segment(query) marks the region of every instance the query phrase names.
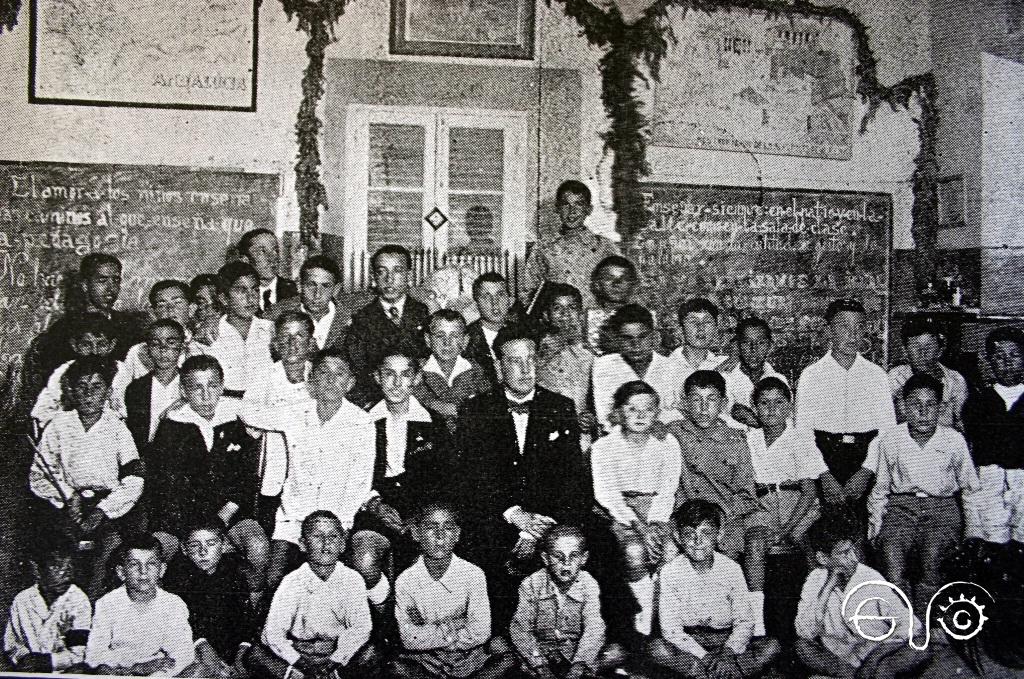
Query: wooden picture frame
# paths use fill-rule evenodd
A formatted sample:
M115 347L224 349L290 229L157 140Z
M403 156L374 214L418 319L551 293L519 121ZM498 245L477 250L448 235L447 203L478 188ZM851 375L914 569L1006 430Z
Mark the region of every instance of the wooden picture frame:
M534 54L535 26L535 0L391 0L390 53L408 55L533 60Z

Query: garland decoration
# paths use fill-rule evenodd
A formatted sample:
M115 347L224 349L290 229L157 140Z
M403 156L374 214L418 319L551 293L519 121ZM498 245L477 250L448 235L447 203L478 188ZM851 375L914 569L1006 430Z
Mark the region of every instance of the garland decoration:
M5 29L9 31L13 30L17 23L21 5L21 0L0 0L0 35Z
M335 41L334 27L343 13L348 0L280 0L289 19L298 16L298 29L304 31L308 36L305 49L308 59L302 80L302 98L297 116L296 129L298 144L298 156L295 168L296 191L299 207L299 228L301 245L314 248L319 235L319 207L327 207L326 191L320 175L321 160L318 141L322 122L317 115L317 108L324 91L324 56L328 45Z
M937 217L938 168L936 150L937 113L934 102L934 79L930 73L911 76L889 88L881 83L867 28L856 14L845 7L819 6L803 0L657 0L634 25L626 24L614 4L606 12L585 0L561 0L566 15L577 21L590 44L607 50L599 65L602 81L602 100L611 125L604 138L606 147L614 153L612 172L612 191L619 232L627 239L645 222L647 217L640 193L640 182L649 172L646 156L648 123L636 94L637 81L645 78L638 65L644 63L652 78L658 79L660 61L666 56L670 40L674 40L668 14L672 7L710 12L734 9L759 10L773 17L795 14L827 21L841 22L852 29L856 60L857 92L869 106L861 127L862 133L882 105L908 109L915 98L920 109L920 118L916 120L920 144L912 179L914 198L912 229L917 247L916 274L919 286L931 279L934 270Z

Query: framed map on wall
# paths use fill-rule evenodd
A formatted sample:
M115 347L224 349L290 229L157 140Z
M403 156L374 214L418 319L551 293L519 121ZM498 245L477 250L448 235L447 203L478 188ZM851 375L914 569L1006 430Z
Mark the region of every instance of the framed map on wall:
M257 66L257 0L137 0L128 4L107 0L32 0L30 6L31 31L29 77L29 103L255 111Z
M534 50L534 0L391 0L391 17L390 50L392 54L518 59L532 59Z
M849 160L852 152L853 116L856 86L853 35L845 24L797 16L773 15L749 10L706 12L691 10L674 28L677 41L671 45L656 84L651 126L653 145Z

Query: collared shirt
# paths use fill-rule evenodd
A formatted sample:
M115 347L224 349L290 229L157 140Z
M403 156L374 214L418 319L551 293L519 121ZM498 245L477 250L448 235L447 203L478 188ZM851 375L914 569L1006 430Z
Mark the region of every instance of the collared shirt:
M227 320L225 315L218 323L218 337L208 349L209 353L218 360L224 372L224 387L229 390L244 391L249 388L250 381L255 381L257 375L270 369L271 363L270 348L273 332L273 323L268 320L255 317L251 319L247 336L244 340L241 335Z
M597 235L585 227L557 237L553 241L538 243L531 252L524 267L525 290L537 289L544 281L570 284L580 291L584 298L584 308L592 306L591 277L596 266L607 256L622 254L619 246L607 238Z
M518 447L520 454L524 454L525 439L529 418L529 413L520 413L513 411L511 413L516 431ZM531 390L529 394L524 397L520 398L514 396L506 390L505 395L510 404L527 404L532 402L535 394L535 390Z
M407 448L408 426L409 422L432 422L431 416L414 397L410 396L407 411L399 415L392 414L385 400L378 402L369 412L370 418L375 422L384 419L387 444L385 478L391 478L404 473Z
M750 408L752 395L756 385L738 363L733 370L722 373L726 383L726 390L727 404L725 412L730 413L733 406L737 404ZM782 374L777 372L769 363L765 362L761 378L774 377L779 379L788 386L789 382Z
M874 585L867 585L861 588L850 598L844 612L842 603L858 585L871 581L886 581L880 573L860 563L844 589L835 588L826 593L821 592L828 578L828 570L820 567L811 572L804 583L795 621L796 634L800 638L821 643L841 660L858 669L867 656L881 643L906 643L909 611L900 598L890 588ZM893 634L883 642L869 641L862 636L884 637L889 631L892 626ZM855 611L860 617L856 624L847 617Z
M180 398L180 375L176 374L168 384L164 385L154 376L151 381L150 410L149 435L148 440L152 441L157 429L160 420L165 411Z
M207 452L212 451L214 440L214 428L224 423L235 419L234 409L220 400L217 405L212 418L208 419L199 414L187 403L181 407L168 413L166 418L179 422L195 425L200 431L205 443Z
M491 635L491 619L486 577L480 568L454 555L441 579L436 580L429 574L421 557L397 578L395 589L395 613L403 646L408 651L453 651L448 661L455 665L465 662L478 662L480 658L462 657L465 652L483 647ZM446 638L440 626L444 622L453 623L457 631L454 641ZM464 672L451 672L456 676L465 676Z
M593 363L592 374L593 393L595 409L598 420L606 429L610 429L609 416L613 408L614 392L627 381L642 380L651 386L659 395L661 410L659 418L662 422L678 419L681 415L677 408L680 403L677 365L673 360L654 352L650 363L643 377L638 376L634 369L626 362L620 354L609 354L595 358Z
M599 653L604 644L606 628L601 615L599 586L590 574L581 570L575 582L564 592L553 582L546 569L540 569L522 581L519 588L518 605L509 630L511 640L519 653L531 666L536 666L553 654L559 655L571 664L582 663L594 671Z
M537 370L537 381L539 385L573 400L578 414L586 410L590 387L590 377L594 361L594 356L581 341L564 347L558 352L546 352L542 341Z
M47 426L57 414L64 411L62 398L63 394L62 379L74 360L65 363L55 369L44 388L40 393L30 415L43 427ZM116 371L110 386L110 394L107 405L122 419L127 416L124 401L125 392L132 379L126 366L123 361L114 361Z
M280 277L274 276L270 281L265 284L261 281L259 291L259 302L261 310L265 311L274 305L278 301L277 296L277 284Z
M407 299L407 295L403 295L400 299L392 303L379 298L379 302L387 318L394 320L391 309L397 310L397 320L400 320L403 316L405 303Z
M298 544L302 520L314 510L323 509L333 511L346 529L351 528L356 513L371 496L375 453L375 427L368 413L346 400L327 422L321 422L315 400L309 399L291 406L246 413L245 424L260 429L283 432L288 453L288 469L282 492L273 538Z
M494 343L497 337L499 330L493 330L481 323L480 327L493 360L496 367L498 367L500 362L498 357L494 349Z
M796 418L798 426L807 430L834 433L860 433L885 430L896 425L896 416L887 375L882 368L858 354L848 371L835 360L831 351L802 371L798 384L796 402Z
M751 614L750 597L744 575L738 564L721 553L715 552L713 564L709 572L697 572L685 555L678 556L661 569L658 612L662 633L665 639L684 652L702 658L708 653L685 631L685 627L704 626L719 630L732 630L725 644L738 655L745 652L754 632L754 621Z
M939 416L939 424L957 429L962 431L963 427L961 419L961 414L968 395L966 380L959 372L950 369L939 363L942 374L941 382L943 390ZM902 389L913 373L911 366L905 364L894 367L889 371L888 376L898 420L905 421L905 417L902 411Z
M326 581L317 576L307 563L285 576L273 597L262 636L262 642L291 667L302 657L294 645L293 640L337 639L337 645L330 660L344 667L369 638L372 627L365 583L360 574L338 562Z
M127 368L129 381L139 378L151 372L153 368L146 342L141 342L132 346L127 352L124 362ZM178 362L179 368L188 357L199 355L205 355L208 348L192 339L191 333L186 330L186 340L183 346L183 350Z
M904 423L881 434L877 448L872 448L863 466L876 473L875 484L868 498L868 507L871 518L870 538L880 530L890 494L918 494L930 497L954 497L956 493L962 491L967 536L979 536L979 510L975 494L981 486L964 437L951 427L939 426L923 447L910 436L908 424Z
M997 394L1002 398L1006 406L1007 411L1013 408L1014 404L1024 395L1024 383L1016 385L1007 386L997 383L992 385Z
M311 362L306 362L303 379L295 384L290 381L282 363L275 361L268 370L260 373L252 380L242 399L240 416L244 423L253 415L263 410L287 409L297 404L311 400L306 384L311 368ZM263 432L263 437L261 494L265 496L277 496L281 491L287 471L287 452L283 433L275 431Z
M453 387L456 379L462 374L472 369L472 365L467 359L460 355L456 359L451 374L446 377L438 361L432 353L422 366L421 371L436 374L443 378L449 387Z
M318 320L302 305L301 310L309 316L313 321L314 329L313 338L317 346L322 349L326 347L326 341L336 316L337 309L334 301L328 301L328 310L323 317Z
M746 435L756 482L763 484L780 484L809 479L815 479L828 470L821 453L817 447L812 433L806 430L799 430L790 422L781 435L768 446L763 429L750 429Z
M123 516L136 504L143 490L143 479L137 475L121 476L123 467L139 459L134 441L124 422L109 410L105 410L99 419L87 432L83 425L77 411L63 411L57 414L44 432L29 473L30 488L35 495L59 508L64 507L64 499L79 491L110 491L96 506L108 517L114 519Z
M610 513L616 522L628 525L638 519L642 522L667 522L674 507L681 469L681 455L678 443L674 437L667 437L661 441L651 435L642 446L638 447L623 435L620 428L616 427L609 435L595 442L591 451L591 460L595 500ZM626 495L636 493L653 496L650 507L644 516L639 515L628 503Z
M677 496L676 507L691 499L701 498L715 502L731 517L745 516L756 509L754 478L752 464L744 432L730 427L720 420L707 429L702 429L693 424L687 417L669 424L669 430L679 442L682 461L682 470Z
M189 613L182 598L158 588L154 600L144 603L134 602L129 599L125 587L121 586L97 600L86 652L86 663L93 667L105 665L115 668L125 668L162 657L167 657L174 661L174 666L167 676L174 676L174 672L183 670L196 661L192 631L188 621Z
M59 671L84 660L85 647L68 648L65 643L65 634L72 630L90 630L92 615L92 606L87 596L77 585L73 584L48 607L36 584L20 592L13 600L4 634L4 652L14 665L31 653L50 654L54 671Z
M680 405L686 401L685 386L685 381L692 373L698 370L715 370L729 357L709 351L704 359L698 364L692 364L686 356L685 351L685 344L671 352L669 357L675 364L676 393L674 398Z

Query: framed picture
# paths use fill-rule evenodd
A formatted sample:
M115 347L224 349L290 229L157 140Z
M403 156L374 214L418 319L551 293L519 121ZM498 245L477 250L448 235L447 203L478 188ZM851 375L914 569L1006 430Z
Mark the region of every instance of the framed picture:
M396 54L515 59L532 59L534 51L534 34L535 0L392 0L390 52Z
M30 0L29 103L243 111L256 111L258 0L220 0L214 4L203 0L139 0L129 3L70 0Z

